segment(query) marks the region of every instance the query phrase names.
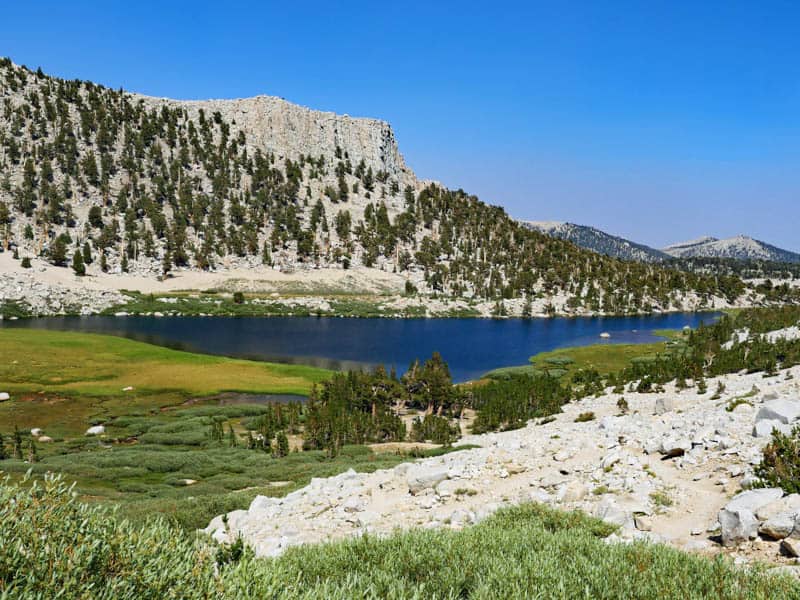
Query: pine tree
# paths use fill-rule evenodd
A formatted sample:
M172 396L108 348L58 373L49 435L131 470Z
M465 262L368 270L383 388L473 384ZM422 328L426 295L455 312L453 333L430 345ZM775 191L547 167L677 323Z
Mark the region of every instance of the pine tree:
M86 241L83 246L83 259L86 264L93 264L93 259L90 245L88 241Z
M228 438L228 442L229 446L233 448L238 446L235 430L234 432L232 425L229 425Z
M4 460L8 458L9 458L9 456L5 443L4 439L1 433L0 434L0 460Z
M276 437L276 457L284 457L288 455L289 451L289 442L287 437L284 431L279 431Z
M162 264L162 276L166 278L172 269L172 263L171 254L168 248L166 248L163 255Z
M52 263L57 266L66 266L67 254L67 239L62 235L57 237L53 243L53 245L50 249L49 256Z
M86 270L81 250L79 248L73 253L72 268L76 276L83 276L86 274Z

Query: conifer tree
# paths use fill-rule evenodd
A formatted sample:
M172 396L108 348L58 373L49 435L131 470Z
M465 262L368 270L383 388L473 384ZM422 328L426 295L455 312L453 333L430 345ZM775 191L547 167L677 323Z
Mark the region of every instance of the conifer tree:
M80 249L76 249L73 255L72 264L72 268L76 276L83 276L86 274L86 270L81 250Z

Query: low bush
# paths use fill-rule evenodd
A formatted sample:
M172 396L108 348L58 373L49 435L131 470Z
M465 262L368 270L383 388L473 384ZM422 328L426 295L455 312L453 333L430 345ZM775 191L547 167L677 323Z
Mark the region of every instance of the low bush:
M758 569L740 568L723 558L711 560L662 546L643 543L609 545L603 540L614 528L582 514L561 512L533 504L503 510L477 525L460 531L418 529L383 537L367 535L334 543L291 548L277 559L258 559L240 543L224 551L206 539L183 533L159 519L140 527L116 520L106 508L78 503L67 485L50 476L42 482L20 485L0 484L0 521L15 525L0 528L0 596L7 598L84 598L122 600L148 598L214 599L387 598L532 598L627 600L709 598L728 600L800 597L799 583L787 576L769 576Z
M795 427L789 436L775 429L772 433L772 438L769 444L764 448L762 461L756 466L755 473L759 480L756 487L778 487L783 489L787 494L800 493L800 427Z

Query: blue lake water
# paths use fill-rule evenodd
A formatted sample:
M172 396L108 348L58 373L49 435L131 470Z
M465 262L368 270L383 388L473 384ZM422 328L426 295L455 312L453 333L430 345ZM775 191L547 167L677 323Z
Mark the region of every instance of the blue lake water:
M652 332L657 329L676 329L712 322L718 315L713 313L676 313L650 316L535 319L406 319L303 317L110 317L100 316L78 317L56 317L0 322L0 327L20 327L105 333L184 350L278 362L306 364L336 369L382 364L403 372L415 358L425 359L438 350L450 366L455 381L463 381L475 378L494 368L524 364L536 353L568 346L604 343L647 343L659 340ZM612 335L607 341L599 337L604 331Z

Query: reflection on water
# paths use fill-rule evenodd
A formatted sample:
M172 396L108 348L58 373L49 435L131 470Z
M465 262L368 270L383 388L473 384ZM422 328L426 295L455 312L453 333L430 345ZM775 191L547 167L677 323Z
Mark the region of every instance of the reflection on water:
M414 359L426 359L436 350L449 363L454 380L461 381L471 379L497 367L525 364L531 355L561 347L602 343L648 343L660 339L651 332L657 329L680 329L685 326L696 327L703 321L710 322L718 315L711 313L677 313L666 315L615 317L532 319L367 319L311 317L113 317L109 316L55 317L0 322L0 327L21 327L106 333L181 350L200 352L265 361L309 365L338 370L383 364L403 372ZM609 339L600 338L600 333L609 333Z

